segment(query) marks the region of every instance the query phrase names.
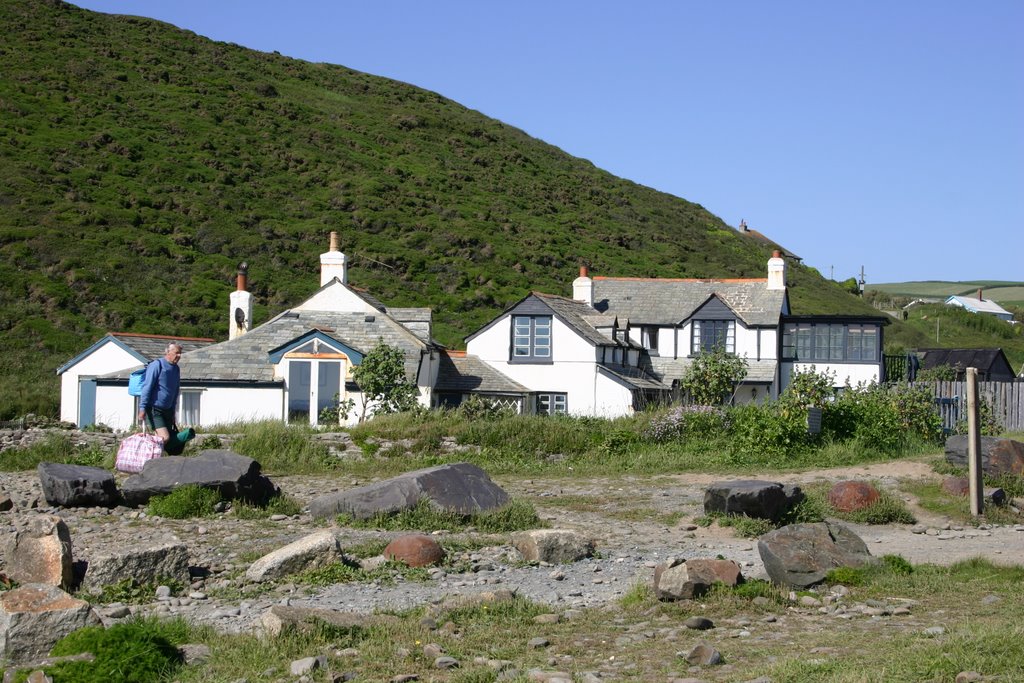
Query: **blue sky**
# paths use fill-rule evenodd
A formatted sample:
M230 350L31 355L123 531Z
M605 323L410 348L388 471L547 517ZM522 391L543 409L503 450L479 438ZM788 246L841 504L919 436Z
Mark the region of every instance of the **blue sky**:
M372 2L251 0L81 0L75 4L93 10L153 17L213 39L317 62L329 62L421 86L523 130L619 176L697 202L736 227L741 219L797 254L827 277L843 280L864 269L868 282L932 279L1024 280L1024 1L876 0L840 3L805 0L664 1L631 3L590 0L493 2L376 0Z

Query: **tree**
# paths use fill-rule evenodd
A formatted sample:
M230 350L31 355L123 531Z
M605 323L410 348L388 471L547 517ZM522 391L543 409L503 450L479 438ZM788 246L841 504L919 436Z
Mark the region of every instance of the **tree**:
M409 411L417 405L418 388L407 379L404 365L405 355L400 349L387 345L381 338L376 345L353 370L353 378L361 391L361 411L359 422L364 421L371 405L374 413L381 414Z
M747 374L747 360L725 351L723 347L717 346L710 351L705 351L698 354L680 381L680 386L688 392L693 402L700 405L721 405L731 398L736 386Z

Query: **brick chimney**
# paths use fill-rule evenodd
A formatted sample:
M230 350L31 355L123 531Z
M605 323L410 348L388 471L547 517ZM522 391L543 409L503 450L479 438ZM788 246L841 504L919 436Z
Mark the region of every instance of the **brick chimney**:
M983 292L982 288L979 288L977 292L977 296L979 301L983 301Z
M780 250L774 250L767 264L767 290L786 290L786 264L783 258Z
M579 272L579 277L573 281L573 299L587 304L593 306L593 280L589 277L588 266L581 266Z
M229 340L242 336L251 329L253 308L252 295L247 290L247 273L248 265L245 261L238 265L236 281L236 291L232 292L229 298Z
M347 268L345 255L338 250L338 241L337 232L333 231L330 234L330 243L329 250L320 256L321 270L320 285L323 286L335 279L339 279L342 283L347 284Z

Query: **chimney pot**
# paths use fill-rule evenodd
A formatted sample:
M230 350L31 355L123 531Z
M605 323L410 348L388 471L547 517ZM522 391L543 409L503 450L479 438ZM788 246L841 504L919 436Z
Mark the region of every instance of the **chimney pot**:
M588 271L588 267L584 265L583 264L580 268L579 272L579 276L585 278L589 276Z
M237 291L247 291L247 275L248 263L243 261L238 266L236 284Z
M330 242L329 251L333 252L338 251L338 240L336 231L330 231Z
M978 294L978 300L981 301L983 300L983 292L982 288L979 288L978 291L977 296Z
M772 257L775 258L782 258L782 254L781 250L775 249L772 253Z

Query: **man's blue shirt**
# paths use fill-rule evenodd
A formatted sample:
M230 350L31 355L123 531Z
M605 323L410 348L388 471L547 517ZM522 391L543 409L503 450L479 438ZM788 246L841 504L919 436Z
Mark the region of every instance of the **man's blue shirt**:
M178 398L180 382L180 370L178 366L161 357L148 365L141 393L139 406L140 410L153 407L163 410L176 408Z

